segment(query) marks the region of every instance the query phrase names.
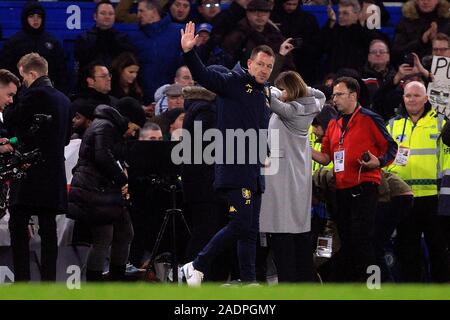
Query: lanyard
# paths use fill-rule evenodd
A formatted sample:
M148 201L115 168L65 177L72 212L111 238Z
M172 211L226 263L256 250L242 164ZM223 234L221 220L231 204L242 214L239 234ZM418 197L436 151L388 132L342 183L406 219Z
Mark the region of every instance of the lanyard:
M339 124L337 120L336 123L339 128L341 132L341 134L339 140L339 146L343 146L345 136L352 121L355 115L360 111L361 107L362 106L358 106L353 113L347 124L344 131L342 128Z

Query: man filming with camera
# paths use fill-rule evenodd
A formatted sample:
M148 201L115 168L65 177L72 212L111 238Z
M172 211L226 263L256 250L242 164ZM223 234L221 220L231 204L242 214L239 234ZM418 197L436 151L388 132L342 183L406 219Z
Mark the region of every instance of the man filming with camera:
M64 147L69 143L71 123L70 101L65 95L53 87L52 83L48 77L48 63L43 57L35 53L31 53L22 57L18 63L18 67L25 88L20 92L18 103L6 109L4 115L5 124L12 134L16 135L20 143L20 152L26 152L38 148L41 155L41 160L27 168L27 175L22 179L14 181L11 185L10 198L10 215L9 228L11 235L15 281L26 281L30 280L28 223L31 215L37 215L39 219L39 234L41 238L41 279L45 281L56 281L57 240L55 215L67 212L67 204L66 179L64 161Z

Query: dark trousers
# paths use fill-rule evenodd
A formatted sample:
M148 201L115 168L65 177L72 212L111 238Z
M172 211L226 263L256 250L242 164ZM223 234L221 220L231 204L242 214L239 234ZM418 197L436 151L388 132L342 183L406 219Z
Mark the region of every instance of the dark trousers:
M21 207L10 208L10 214L9 227L11 238L11 247L12 247L15 281L30 281L30 261L29 238L28 226L31 215L37 214L29 209ZM55 213L50 212L38 215L39 227L39 234L41 238L41 280L46 281L56 281L56 265L58 252Z
M439 282L444 282L449 280L449 271L448 254L446 249L445 240L441 229L440 222L437 212L438 199L437 196L428 196L426 197L415 197L412 213L397 227L396 250L399 260L404 281L409 282L420 282L424 280L423 262L420 243L422 232L424 235L426 244L428 251L431 267L431 273L432 281Z
M194 268L205 273L208 269L213 259L237 241L237 246L240 274L241 280L245 282L252 282L256 281L255 261L256 259L256 245L257 235L259 231L259 217L261 202L261 194L251 191L251 195L242 191L245 189L232 189L224 191L230 210L230 222L213 237L198 255L194 262Z
M374 238L375 252L377 263L380 267L382 281L394 281L385 260L385 248L388 243L389 242L394 231L397 227L411 212L413 205L413 195L403 195L401 196L392 197L390 202L386 203L382 202L378 203L378 208L375 223L375 233Z
M277 271L278 282L313 282L313 256L311 239L311 235L310 231L305 233L290 234L288 233L270 233L268 239L268 244L274 255L274 260Z
M376 264L373 242L378 193L377 185L373 183L363 183L353 188L336 190L337 204L337 215L336 220L341 243L342 267L342 273L344 281L354 281L365 282L368 276L366 272L368 266Z
M190 212L192 224L191 231L191 237L188 243L186 255L186 259L190 261L194 260L201 250L204 248L217 232L221 230L228 222L228 214L229 208L226 201L222 202L218 200L214 202L197 202L187 203L185 209ZM231 267L231 262L232 254L230 250L226 250L213 259L209 269L205 276L205 281L225 281L228 277Z
M124 210L123 215L111 224L103 225L91 225L92 243L87 260L87 269L94 271L103 271L103 267L109 255L110 258L110 266L123 267L123 273L125 270L125 266L128 260L130 245L133 238L133 229L130 217L128 211Z

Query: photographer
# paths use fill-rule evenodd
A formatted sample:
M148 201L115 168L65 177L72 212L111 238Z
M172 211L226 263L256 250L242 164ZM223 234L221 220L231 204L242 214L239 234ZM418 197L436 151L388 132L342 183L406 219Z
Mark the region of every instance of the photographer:
M41 274L42 280L52 281L56 280L57 239L55 215L66 213L67 205L66 180L64 158L64 147L69 143L71 122L70 107L70 101L64 94L54 88L48 76L48 63L43 57L35 53L30 53L20 59L18 66L25 88L21 93L17 104L6 109L4 113L5 126L12 130L24 147L21 151L24 152L39 148L42 155L42 161L28 169L26 177L11 184L10 201L10 213L11 217L9 223L15 275L15 281L25 281L30 280L28 223L31 215L38 215L39 221L39 234L41 238ZM51 121L41 121L38 131L30 133L30 127L35 126L34 119L36 114L44 114L51 117Z

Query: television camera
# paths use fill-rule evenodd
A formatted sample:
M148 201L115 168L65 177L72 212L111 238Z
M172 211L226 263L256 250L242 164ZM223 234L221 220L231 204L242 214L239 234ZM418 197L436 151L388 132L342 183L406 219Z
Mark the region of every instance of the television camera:
M9 186L12 181L23 179L26 175L26 170L30 167L42 161L42 155L39 148L32 149L31 146L21 142L15 137L14 137L1 144L10 144L15 146L14 151L10 153L4 153L0 154L0 219L6 214L6 210L8 206ZM32 124L28 130L27 135L33 135L39 130L41 125L49 122L52 120L52 116L44 114L35 114L32 120ZM31 150L32 151L25 151L23 150Z

